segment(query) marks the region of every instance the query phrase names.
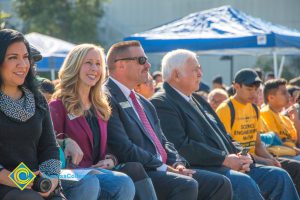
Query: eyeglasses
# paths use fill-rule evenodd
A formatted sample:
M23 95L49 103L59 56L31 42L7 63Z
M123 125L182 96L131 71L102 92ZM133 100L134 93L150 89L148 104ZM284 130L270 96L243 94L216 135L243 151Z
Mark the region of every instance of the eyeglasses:
M117 59L113 62L116 62L122 60L137 60L140 65L143 65L147 62L148 58L143 56L139 57L131 57L125 58Z

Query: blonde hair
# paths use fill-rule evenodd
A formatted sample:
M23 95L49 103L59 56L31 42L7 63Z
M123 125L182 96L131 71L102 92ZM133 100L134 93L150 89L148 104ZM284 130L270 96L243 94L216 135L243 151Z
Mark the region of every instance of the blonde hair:
M108 102L106 93L104 91L103 86L105 79L106 70L105 65L105 57L103 49L95 45L91 44L82 44L78 45L71 50L64 61L63 65L59 71L59 79L60 81L56 87L56 91L51 98L56 99L61 99L68 113L72 114L76 116L80 116L84 115L84 109L81 103L79 93L79 76L83 61L88 52L93 49L100 51L101 69L101 76L98 82L91 88L89 96L93 109L100 115L103 120L107 121L109 118L111 113L111 109Z

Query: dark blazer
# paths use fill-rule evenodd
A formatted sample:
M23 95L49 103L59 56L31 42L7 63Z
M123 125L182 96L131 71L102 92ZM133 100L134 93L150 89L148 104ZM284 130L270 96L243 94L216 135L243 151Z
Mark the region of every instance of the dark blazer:
M56 134L65 133L59 138L63 138L66 136L74 140L80 147L84 154L82 161L79 164L80 167L90 167L93 163L93 134L91 130L89 125L84 116L78 117L73 116L68 114L61 100L55 100L50 102L49 106L53 123L54 129L56 132ZM101 134L100 136L101 140L99 151L100 159L104 159L106 153L107 143L107 122L102 120L100 116L98 116L98 121Z
M112 108L112 115L108 122L108 142L109 150L117 157L120 162L140 162L145 168L147 170L155 169L159 167L163 164L156 156L156 149L154 143L142 124L132 107L128 104L125 96L117 85L110 79L109 79L106 84ZM168 165L172 165L177 162L185 162L185 160L180 156L172 143L168 142L161 130L159 121L154 106L147 100L140 95L136 94L139 101L140 102L153 129L166 151L168 156L167 163Z
M185 157L192 167L221 167L227 153L235 153L238 151L232 143L222 123L206 101L199 96L195 98L195 96L192 97L194 101L206 107L208 112L212 114L218 123L219 131L215 131L211 127L212 123L208 124L206 120L210 121L206 114L198 111L167 83L164 83L162 88L159 92L155 94L151 101L156 108L161 123L162 129L169 140L174 143L180 154ZM216 134L217 134L222 138L223 144L220 140ZM202 108L198 106L200 110Z

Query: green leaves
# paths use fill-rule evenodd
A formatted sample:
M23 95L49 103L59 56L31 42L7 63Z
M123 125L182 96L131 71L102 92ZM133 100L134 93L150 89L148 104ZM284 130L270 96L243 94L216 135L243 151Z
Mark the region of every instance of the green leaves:
M11 15L10 14L0 10L0 30L4 28L5 26L6 21L5 23L5 21L6 19L11 17Z
M102 4L105 0L42 0L44 1L36 0L14 0L14 6L21 19L25 22L25 32L37 32L55 37L75 43L92 42L99 43L100 41L97 35L97 25L101 19L103 13Z

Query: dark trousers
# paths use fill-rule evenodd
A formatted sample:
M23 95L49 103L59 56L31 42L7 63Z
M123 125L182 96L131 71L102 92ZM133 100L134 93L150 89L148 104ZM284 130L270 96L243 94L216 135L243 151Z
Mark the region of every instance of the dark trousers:
M133 181L133 182L137 182L144 179L149 178L145 170L144 169L143 165L137 162L129 162L125 163L122 163L120 167L118 165L116 171L122 172L128 175Z
M25 189L22 191L18 188L13 188L5 185L1 187L5 187L10 191L6 193L6 194L2 200L66 200L66 199L62 193L62 192L59 187L52 193L51 193L49 197L45 198L44 198L35 191L33 190Z
M149 176L152 180L157 196L159 200L194 200L198 199L207 200L228 200L232 199L232 189L230 181L224 176L215 173L197 169L195 175L194 173L193 178L186 176L170 172L152 171L147 172Z
M136 191L134 200L157 200L157 196L152 182L145 170L142 164L141 164L137 162L127 162L116 166L116 170L124 173L128 175L133 181L135 185L135 189Z
M295 160L287 158L284 158L280 157L278 159L281 164L283 169L284 169L288 172L292 179L294 183L299 196L300 196L300 161Z
M28 190L26 189L22 191L17 188L13 190L12 190L6 194L3 200L19 200L17 199L24 200L43 200L43 197L41 196L36 192L32 190Z

